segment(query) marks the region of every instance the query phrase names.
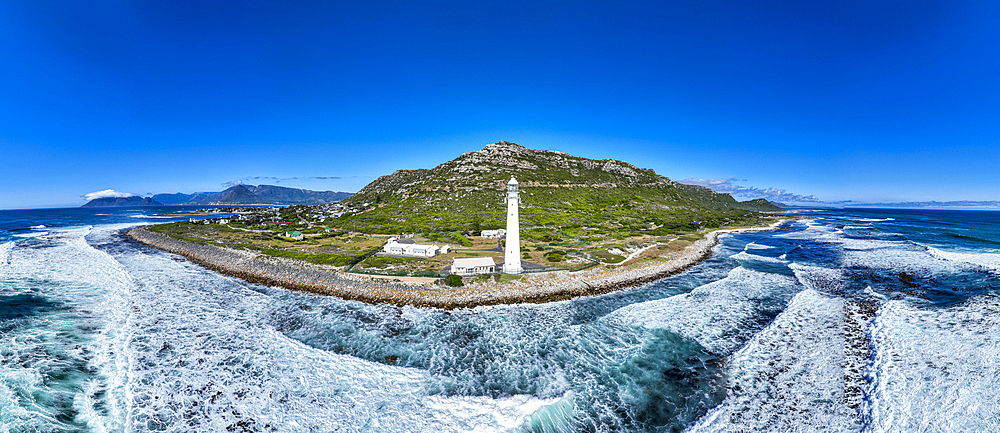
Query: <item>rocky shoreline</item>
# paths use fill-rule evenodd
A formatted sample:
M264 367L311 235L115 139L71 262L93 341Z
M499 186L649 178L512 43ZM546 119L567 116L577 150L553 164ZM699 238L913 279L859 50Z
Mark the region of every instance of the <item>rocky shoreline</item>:
M192 262L211 270L251 282L328 295L371 303L381 303L450 309L465 308L487 305L548 302L607 293L658 280L681 272L711 256L713 247L719 243L719 237L725 233L776 229L785 219L770 226L744 229L714 231L689 246L675 258L665 262L656 262L624 269L596 269L574 273L563 272L525 275L522 279L502 284L492 282L473 284L458 288L422 286L354 276L340 272L293 265L287 262L268 260L266 256L251 251L237 250L182 241L138 227L128 231L126 235L139 243L185 257Z

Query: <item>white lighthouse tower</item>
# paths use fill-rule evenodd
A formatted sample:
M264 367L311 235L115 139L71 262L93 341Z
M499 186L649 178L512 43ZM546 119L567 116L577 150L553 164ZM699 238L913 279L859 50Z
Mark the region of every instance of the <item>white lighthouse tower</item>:
M507 228L504 267L503 272L507 274L522 274L519 234L519 198L518 183L513 176L508 183L508 189L506 198L507 206Z

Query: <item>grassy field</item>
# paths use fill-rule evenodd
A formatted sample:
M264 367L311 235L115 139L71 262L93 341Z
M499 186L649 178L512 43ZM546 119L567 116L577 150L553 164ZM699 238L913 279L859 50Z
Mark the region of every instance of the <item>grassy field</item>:
M251 232L216 224L194 224L185 222L151 225L150 230L179 239L203 244L207 243L234 248L254 250L272 256L298 259L314 263L338 266L345 266L354 258L384 244L386 237L340 233L338 236L308 235L303 241L295 241L290 238L279 236L286 230L278 230L270 232Z

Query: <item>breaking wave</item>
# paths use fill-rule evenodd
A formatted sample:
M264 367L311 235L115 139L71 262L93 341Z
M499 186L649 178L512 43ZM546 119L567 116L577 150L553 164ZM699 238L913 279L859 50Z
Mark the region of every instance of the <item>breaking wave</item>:
M866 422L874 432L912 431L984 432L1000 430L1000 366L995 361L1000 354L1000 301L994 294L971 299L959 305L946 308L931 307L901 300L889 301L879 312L870 329L870 339L874 355L870 367L865 406Z
M757 261L762 262L783 264L789 262L783 257L775 258L752 254L751 254L744 251L731 256L732 259L743 261Z
M729 390L726 400L687 431L694 433L745 431L855 432L859 430L860 422L854 409L847 404L849 399L844 386L845 377L859 374L845 370L845 360L848 356L842 314L843 300L824 295L808 288L797 294L786 308L772 323L729 359Z
M933 257L955 262L977 265L991 270L995 272L1000 272L1000 253L964 253L944 251L933 247L927 247L929 254Z
M9 264L11 257L11 252L15 245L14 242L10 241L2 244L0 244L0 264Z
M733 351L783 309L789 300L800 288L794 278L783 275L761 272L737 266L722 280L699 287L690 292L664 299L629 305L607 317L619 323L654 328L668 329L694 339L704 346L721 354Z

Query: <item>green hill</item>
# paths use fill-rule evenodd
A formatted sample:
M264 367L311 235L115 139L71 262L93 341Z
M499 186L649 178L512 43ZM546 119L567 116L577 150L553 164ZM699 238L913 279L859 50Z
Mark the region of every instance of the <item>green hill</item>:
M756 223L760 212L781 210L765 200L738 202L727 194L720 194L702 187L679 184L648 169L638 168L626 162L610 159L596 160L573 156L562 152L529 149L520 145L501 141L488 145L481 150L467 153L431 169L401 170L377 179L343 202L362 213L338 219L336 224L348 230L371 233L430 232L499 228L505 226L505 205L503 201L507 181L514 175L521 185L521 227L548 227L584 236L589 232L612 234L616 236L657 235L735 224Z

